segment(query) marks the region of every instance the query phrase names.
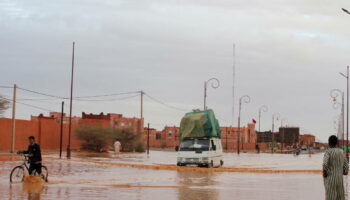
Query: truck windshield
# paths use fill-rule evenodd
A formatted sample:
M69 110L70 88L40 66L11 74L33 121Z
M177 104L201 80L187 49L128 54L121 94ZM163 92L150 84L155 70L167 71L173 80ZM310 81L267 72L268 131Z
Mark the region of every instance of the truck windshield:
M197 151L195 150L207 151L209 150L209 146L210 144L208 139L189 139L187 140L183 140L180 145L180 151Z

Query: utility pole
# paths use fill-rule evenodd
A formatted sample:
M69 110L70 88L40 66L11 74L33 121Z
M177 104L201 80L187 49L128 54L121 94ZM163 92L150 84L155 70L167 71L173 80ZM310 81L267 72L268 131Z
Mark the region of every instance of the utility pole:
M70 100L70 107L69 124L69 129L67 151L67 158L70 158L71 156L71 145L70 147L71 141L71 131L72 115L72 104L73 92L73 88L74 72L74 58L75 46L75 42L73 42L72 60L72 66L71 79L71 83Z
M61 116L60 131L60 151L59 156L61 159L62 155L62 144L63 128L63 123L64 107L64 101L62 101Z
M16 92L17 86L18 85L14 84L13 90L13 94L12 111L12 119L11 136L11 148L10 153L14 153L15 149L15 130L16 114Z
M150 123L148 123L147 132L147 155L149 155L149 141L150 127Z
M140 92L141 104L140 115L142 121L143 119L143 100L144 92L141 90Z

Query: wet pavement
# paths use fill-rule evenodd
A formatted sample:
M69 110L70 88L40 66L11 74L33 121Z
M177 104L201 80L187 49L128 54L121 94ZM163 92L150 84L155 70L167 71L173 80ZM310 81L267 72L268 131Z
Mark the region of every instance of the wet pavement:
M145 154L121 154L118 158L112 153L95 154L91 153L74 153L71 160L60 159L54 154L44 155L44 164L49 168L49 183L23 183L9 184L9 175L12 168L21 163L19 155L9 156L9 154L0 154L0 199L28 199L32 200L43 199L78 199L141 199L167 200L222 199L277 199L281 200L288 199L324 199L323 179L320 172L323 154L293 156L288 154L244 154L225 153L224 158L225 164L221 171L214 169L182 167L175 167L176 157L176 152L151 151L149 157ZM348 178L344 178L348 189ZM241 169L236 172L232 169ZM270 170L265 172L259 169Z

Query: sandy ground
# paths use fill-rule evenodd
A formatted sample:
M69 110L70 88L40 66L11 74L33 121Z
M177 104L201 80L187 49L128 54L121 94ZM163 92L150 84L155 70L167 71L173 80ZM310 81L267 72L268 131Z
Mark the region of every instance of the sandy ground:
M108 199L164 199L168 200L177 199L183 200L202 199L315 199L324 199L324 191L321 170L322 154L306 155L299 156L276 154L242 154L226 153L224 157L225 167L212 169L191 167L175 167L176 153L172 152L151 151L149 157L145 154L121 154L118 158L111 153L96 154L92 153L74 153L72 159L59 159L56 153L44 154L44 164L49 168L49 182L47 183L33 181L30 177L23 183L9 184L9 174L12 168L21 163L21 157L4 153L0 154L0 199ZM348 180L346 176L345 182L348 191Z

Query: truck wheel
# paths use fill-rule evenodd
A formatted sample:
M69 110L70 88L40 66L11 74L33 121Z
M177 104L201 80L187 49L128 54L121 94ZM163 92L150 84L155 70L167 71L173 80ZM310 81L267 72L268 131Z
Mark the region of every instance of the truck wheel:
M212 168L214 165L214 163L212 159L210 163L208 163L208 168Z
M224 162L223 160L220 160L220 165L223 166Z

